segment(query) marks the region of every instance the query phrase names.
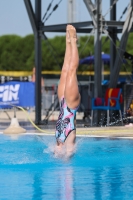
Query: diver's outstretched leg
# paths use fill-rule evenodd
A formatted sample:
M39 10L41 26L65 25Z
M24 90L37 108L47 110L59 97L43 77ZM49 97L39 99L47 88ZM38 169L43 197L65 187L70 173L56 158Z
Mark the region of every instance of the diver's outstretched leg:
M62 69L59 83L58 88L58 95L59 101L63 96L64 98L64 94L66 83L66 79L68 70L70 65L71 57L71 52L72 54L71 49L71 47L70 38L68 30L70 25L67 25L66 32L66 48L65 52L64 61Z
M79 58L77 44L77 40L76 29L71 25L69 25L68 30L70 38L71 44L71 58L69 64L69 69L67 73L65 89L64 94L65 99L68 107L72 109L76 108L79 105L80 101L80 97L78 85L77 78L77 70L79 63Z

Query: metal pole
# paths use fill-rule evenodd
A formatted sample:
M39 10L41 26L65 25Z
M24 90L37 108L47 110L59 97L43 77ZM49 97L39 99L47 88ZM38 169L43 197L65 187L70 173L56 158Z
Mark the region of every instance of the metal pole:
M116 56L116 46L115 48L116 44L116 35L115 28L112 28L111 33L110 35L113 41L113 44L110 40L110 58L111 56L110 63L110 74L111 74L114 67L115 60ZM113 7L110 12L110 20L116 21L116 5L117 4L113 5ZM110 6L113 4L114 0L110 0Z
M117 86L117 82L118 80L119 74L123 61L123 56L125 51L128 38L130 31L132 27L133 11L133 0L130 0L130 5L128 9L127 16L127 17L124 24L123 28L122 35L119 47L117 54L116 60L115 61L113 70L110 76L110 82L109 87L111 88L115 88Z
M94 85L94 97L101 97L102 95L101 77L102 60L101 59L101 35L102 29L101 31L102 26L101 21L102 16L101 13L101 4L102 0L96 0L96 4L97 10L96 16L97 26L95 32L94 46L95 50L94 56L95 58L94 68L95 72L94 79L95 80Z
M94 58L95 58L94 61L95 61L94 64L94 72L95 70L94 79L94 97L102 97L102 91L101 78L102 74L101 71L102 67L101 50L101 40L102 26L101 22L102 22L101 8L101 4L102 0L97 0L95 1L96 7L96 17L95 15L96 20L96 24L97 24L95 28L94 43L94 51L95 49ZM96 125L97 125L100 118L101 112L99 111L95 111L94 114L94 121Z
M67 22L70 23L76 22L76 0L67 0Z
M35 35L35 66L36 70L35 77L36 78L35 85L35 123L39 125L39 124L41 121L41 62L42 58L41 53L41 35L40 31L41 17L41 0L35 0L35 15L37 27L37 33Z

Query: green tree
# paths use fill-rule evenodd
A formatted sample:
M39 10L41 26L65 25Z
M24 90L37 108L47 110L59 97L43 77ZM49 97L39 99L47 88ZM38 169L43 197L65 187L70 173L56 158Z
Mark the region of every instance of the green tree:
M35 45L34 35L32 34L24 37L22 37L15 35L9 35L1 36L0 39L0 70L9 71L9 70L14 71L21 71L19 70L27 71L31 71L35 64L35 50L34 43ZM45 40L42 41L42 70L50 70L48 71L56 70L60 70L62 67L64 57L65 49L65 36L56 36L56 37ZM94 36L89 36L85 35L87 36L80 36L78 42L79 55L80 59L91 55L94 55ZM108 40L106 36L102 36L102 52L106 53L110 53L110 40L109 38ZM132 32L129 36L126 48L126 51L133 55L132 41L133 39L133 34ZM80 65L79 67L79 71L93 70L95 66L91 65ZM132 63L128 62L122 66L121 70L125 70L125 68L131 70L131 64ZM106 70L110 70L108 66L105 66ZM119 47L119 43L117 40L117 45L115 46Z

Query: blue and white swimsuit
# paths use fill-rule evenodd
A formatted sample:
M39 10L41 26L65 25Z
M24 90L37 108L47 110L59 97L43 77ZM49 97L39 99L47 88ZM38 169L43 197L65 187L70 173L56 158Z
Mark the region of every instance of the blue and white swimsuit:
M57 141L63 143L64 143L66 139L71 132L76 129L75 126L74 121L76 117L76 113L78 109L78 107L75 109L71 109L67 107L64 97L63 97L60 102L60 112L57 123L56 122L56 127L55 136Z

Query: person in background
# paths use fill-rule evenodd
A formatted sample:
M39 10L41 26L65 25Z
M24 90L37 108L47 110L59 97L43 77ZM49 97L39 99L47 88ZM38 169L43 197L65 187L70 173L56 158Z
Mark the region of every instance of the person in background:
M32 76L31 81L34 82L36 81L36 69L37 68L33 67L32 72ZM41 79L41 83L42 93L44 90L44 86L45 86L44 82L44 78L42 76Z
M56 125L55 135L56 139L55 156L63 156L69 157L73 154L75 146L76 134L76 113L78 109L80 102L81 97L80 96L77 79L77 71L79 63L79 58L77 46L77 40L76 29L71 25L67 25L66 30L66 48L63 66L62 69L59 83L58 87L58 91L57 91L60 104L60 111L58 119Z

